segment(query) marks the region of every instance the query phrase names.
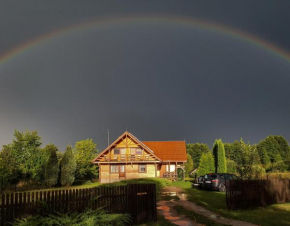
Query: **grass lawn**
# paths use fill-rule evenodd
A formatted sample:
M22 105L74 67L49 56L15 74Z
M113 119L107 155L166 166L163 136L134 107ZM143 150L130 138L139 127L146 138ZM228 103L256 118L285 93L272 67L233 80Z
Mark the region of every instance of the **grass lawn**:
M188 195L188 200L194 202L199 205L203 206L210 210L219 214L222 216L239 220L251 222L260 225L271 226L290 225L290 203L273 205L263 208L258 208L246 210L229 211L226 206L226 198L225 193L210 191L202 190L195 188L191 188L191 182L173 182L172 186L180 187L184 189Z

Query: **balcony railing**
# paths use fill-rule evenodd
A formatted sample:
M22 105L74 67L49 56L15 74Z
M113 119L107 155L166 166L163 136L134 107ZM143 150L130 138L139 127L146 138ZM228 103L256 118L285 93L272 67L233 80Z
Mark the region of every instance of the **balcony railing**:
M147 154L145 155L137 155L126 154L122 154L118 155L112 155L111 157L109 156L105 156L100 160L105 162L110 161L118 161L122 162L131 161L145 161L154 160L151 156Z
M166 178L172 178L176 179L177 177L178 176L176 172L165 172L164 174L163 172L163 177Z

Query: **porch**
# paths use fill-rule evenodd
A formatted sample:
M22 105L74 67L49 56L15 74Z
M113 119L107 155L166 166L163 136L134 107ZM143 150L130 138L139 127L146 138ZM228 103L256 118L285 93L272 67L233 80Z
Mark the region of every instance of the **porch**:
M171 180L176 181L180 178L177 177L179 177L178 170L182 170L182 175L181 177L184 181L185 175L185 167L183 163L177 163L177 162L173 164L171 163L167 163L165 166L165 170L161 175L161 177Z

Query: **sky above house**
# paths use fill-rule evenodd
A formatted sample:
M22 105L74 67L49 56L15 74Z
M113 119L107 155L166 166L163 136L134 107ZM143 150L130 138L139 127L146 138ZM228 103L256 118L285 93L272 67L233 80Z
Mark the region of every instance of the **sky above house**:
M1 1L0 15L0 145L12 142L14 130L37 130L44 144L53 143L63 151L68 143L72 145L77 141L89 138L93 139L101 150L107 146L107 129L110 129L110 142L127 130L143 141L159 140L184 140L188 143L199 142L206 143L211 147L215 139L220 138L225 142L232 142L241 138L254 144L269 135L282 135L290 142L290 54L290 16L289 12L290 1L167 1L53 1L32 0L22 1Z

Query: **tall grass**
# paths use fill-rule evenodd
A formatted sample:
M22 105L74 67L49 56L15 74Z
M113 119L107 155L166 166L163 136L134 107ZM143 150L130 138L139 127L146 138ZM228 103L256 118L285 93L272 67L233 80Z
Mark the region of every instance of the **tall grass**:
M276 179L285 178L290 179L290 172L270 172L272 173L267 173L261 174L260 178L258 179Z

